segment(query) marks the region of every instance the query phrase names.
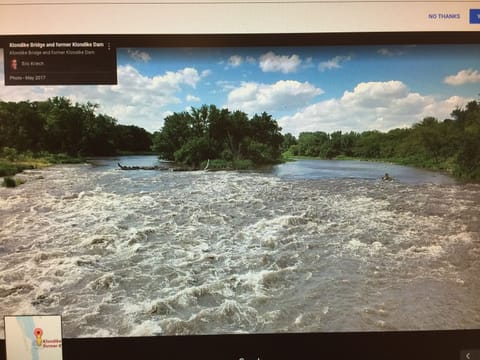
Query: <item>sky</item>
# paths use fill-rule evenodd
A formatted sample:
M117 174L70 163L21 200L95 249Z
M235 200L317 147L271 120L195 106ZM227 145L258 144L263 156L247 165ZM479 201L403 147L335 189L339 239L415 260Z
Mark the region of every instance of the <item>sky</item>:
M151 132L160 130L165 117L174 112L188 111L192 107L212 104L232 110L241 110L250 115L266 111L278 121L283 133L289 132L295 135L305 131L355 131L378 130L383 131L410 126L428 116L432 116L442 120L450 117L451 111L480 96L480 45L414 45L408 46L364 46L217 48L125 48L117 50L118 85L80 86L0 86L0 101L44 100L54 96L66 96L74 102L91 102L99 105L98 112L113 116L121 124L140 126ZM3 54L0 50L0 84L4 83Z

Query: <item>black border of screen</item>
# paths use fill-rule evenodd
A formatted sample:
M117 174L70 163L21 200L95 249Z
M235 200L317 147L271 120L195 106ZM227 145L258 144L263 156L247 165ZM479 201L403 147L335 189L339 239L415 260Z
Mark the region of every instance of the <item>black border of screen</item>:
M480 323L478 329L410 331L388 331L254 334L191 335L138 337L90 338L67 338L63 340L63 356L64 360L145 359L217 359L221 360L312 359L330 359L334 360L353 359L374 359L430 360L457 359L464 360L470 350L480 350ZM36 41L101 40L110 41L113 48L143 47L147 48L170 47L252 47L269 46L276 47L329 46L443 44L447 45L460 44L480 44L480 31L454 32L427 32L393 32L317 33L253 34L92 34L0 35L0 47L5 48L9 41ZM6 357L5 340L0 338L0 360Z
M39 35L35 34L17 35L0 35L0 47L4 47L11 41L34 41L45 40L70 41L105 39L109 39L113 47L120 48L131 47L243 47L271 46L276 47L286 46L290 47L299 46L386 45L435 44L480 44L480 31L454 32L427 32L384 32L324 33L246 34L68 34L51 34Z

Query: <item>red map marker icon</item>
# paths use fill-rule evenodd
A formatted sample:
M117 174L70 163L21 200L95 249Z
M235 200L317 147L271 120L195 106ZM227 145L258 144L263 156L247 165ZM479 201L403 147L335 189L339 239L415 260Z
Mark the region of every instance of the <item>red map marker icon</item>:
M35 328L33 332L34 335L36 339L36 342L37 346L41 346L42 344L42 340L43 330L40 328Z

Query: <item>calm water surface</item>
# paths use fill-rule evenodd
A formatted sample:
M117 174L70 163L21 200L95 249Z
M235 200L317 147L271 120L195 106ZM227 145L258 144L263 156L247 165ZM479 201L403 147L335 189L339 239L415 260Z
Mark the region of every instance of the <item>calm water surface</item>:
M456 184L455 179L441 173L410 167L391 164L363 161L331 160L300 160L279 165L274 168L275 175L285 179L354 179L373 180L379 180L386 172L397 181L409 184L424 184L428 183L435 184Z

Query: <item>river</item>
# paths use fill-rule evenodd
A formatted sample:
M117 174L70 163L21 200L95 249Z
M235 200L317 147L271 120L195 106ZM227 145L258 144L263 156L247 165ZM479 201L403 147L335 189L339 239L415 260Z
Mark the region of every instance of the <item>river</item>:
M117 169L117 162L127 165L153 165L156 158L136 157L95 159L89 164L53 166L47 169L27 171L23 176L28 182L14 189L0 188L0 315L29 314L62 314L64 337L295 332L465 329L480 328L480 185L461 184L446 175L405 167L372 162L303 160L280 165L263 172L217 172L123 171ZM384 182L379 179L387 171L395 181Z

